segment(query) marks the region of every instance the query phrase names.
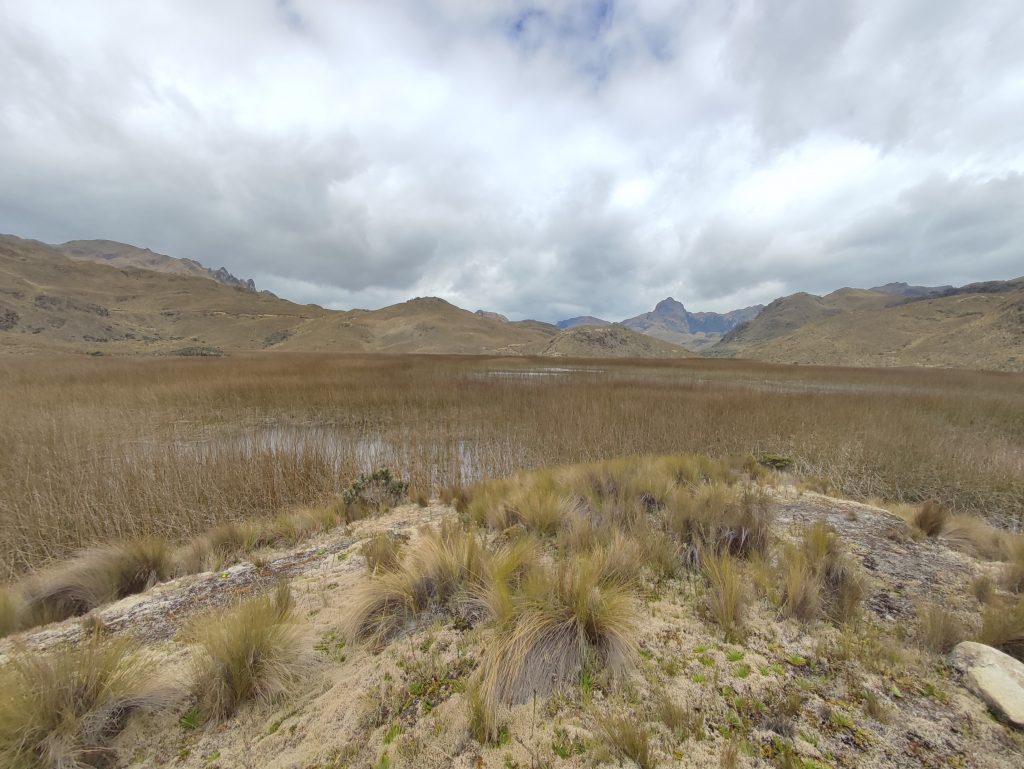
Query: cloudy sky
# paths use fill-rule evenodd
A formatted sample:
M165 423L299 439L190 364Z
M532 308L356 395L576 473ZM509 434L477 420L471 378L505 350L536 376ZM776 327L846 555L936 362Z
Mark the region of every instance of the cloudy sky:
M0 0L0 230L53 243L76 238L110 238L228 268L287 298L339 308L380 306L420 295L438 295L465 307L549 320L585 313L616 319L643 312L669 293L694 310L727 310L801 290L823 293L843 285L869 286L897 279L934 285L1024 275L1024 19L1019 0L794 0L478 2L474 0L96 0Z

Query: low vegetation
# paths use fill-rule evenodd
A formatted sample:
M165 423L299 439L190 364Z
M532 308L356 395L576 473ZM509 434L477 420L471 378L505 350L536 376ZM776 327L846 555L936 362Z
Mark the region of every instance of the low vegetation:
M293 615L290 591L286 583L282 583L272 594L259 596L234 607L197 618L186 631L186 635L197 647L193 676L196 697L203 712L210 718L221 719L231 716L240 705L248 701L269 702L288 693L299 681L305 668L304 651L304 632Z
M267 520L285 509L328 506L358 477L384 465L421 492L433 495L480 479L508 477L521 470L639 454L697 451L720 456L750 452L799 476L815 476L842 495L916 504L931 498L954 513L979 513L1008 525L1024 510L1024 388L1018 375L938 370L882 370L793 367L724 360L616 361L559 364L570 372L529 375L548 360L471 358L303 355L282 353L174 360L28 356L8 356L0 370L0 422L5 428L0 450L0 578L10 579L96 544L154 536L181 543L224 522Z
M106 641L95 638L74 648L62 647L46 653L21 653L0 670L0 765L12 769L76 769L80 767L101 765L109 758L107 744L124 726L127 719L133 712L171 706L178 699L175 690L160 682L154 663L147 660L131 642L121 639Z
M82 727L77 761L95 763L127 757L161 766L255 765L272 754L318 768L446 766L456 754L483 766L632 765L655 768L688 759L739 767L752 757L774 766L852 765L904 747L903 715L915 735L928 732L923 714L970 705L970 697L950 697L949 650L962 638L977 638L1014 654L1024 653L1024 600L1010 591L1004 565L981 564L960 580L963 594L937 598L906 581L907 593L889 593L896 609L918 607L914 625L862 609L866 591L884 597L899 578L881 565L862 574L857 557L889 523L885 513L850 507L778 487L780 477L750 456L716 460L686 455L634 457L522 473L445 491L456 510L447 516L406 506L389 520L363 526L359 541L327 555L311 547L312 565L296 579L298 608L287 585L220 610L194 615L182 633L150 650L187 672L191 696L159 724L173 723L181 745L139 746L134 729L106 744L122 728L129 708L98 735ZM139 548L117 583L142 590L166 568L176 574L196 550L204 563L227 563L267 544L286 545L375 508L340 499L338 505L294 510L284 516L215 527L190 545ZM954 514L940 534L884 545L919 559L996 539L976 526L967 537ZM81 647L104 648L124 630L91 610L82 621ZM21 590L0 595L0 620L19 624L28 610ZM972 745L1002 726L980 717ZM30 717L43 734L52 728L36 710ZM129 644L124 659L143 660ZM232 578L218 573L196 584Z

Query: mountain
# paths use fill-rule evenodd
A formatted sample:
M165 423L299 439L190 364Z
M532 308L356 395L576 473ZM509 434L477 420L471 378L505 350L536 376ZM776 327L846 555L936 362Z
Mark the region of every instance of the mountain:
M939 295L955 287L950 285L934 287L909 285L905 282L892 282L884 285L871 288L871 291L893 294L906 297L921 297Z
M560 329L565 330L579 327L590 326L607 326L612 322L591 316L578 316L559 321L554 324Z
M216 270L207 268L195 260L168 256L145 249L122 243L104 240L74 240L53 247L71 259L101 263L121 268L136 267L171 274L206 278L227 285L255 292L256 288L252 279L244 280L236 277L222 267Z
M770 361L830 365L873 366L939 366L1024 371L1024 277L1011 281L993 281L945 290L941 294L918 296L864 289L842 289L822 297L800 293L774 300L755 318L734 328L705 354L724 357L743 357Z
M503 318L473 313L436 298L418 298L377 310L331 311L315 305L299 305L247 287L224 283L192 268L187 260L155 261L163 267L160 271L121 263L117 257L99 260L70 258L62 247L0 234L0 349L8 351L53 351L122 354L149 353L211 354L254 350L477 354L540 354L559 329L536 321L510 322Z
M542 351L543 355L566 357L632 358L676 358L695 357L694 353L676 345L634 331L619 324L610 324L603 326L578 326L563 331L549 341Z
M635 331L694 350L710 346L719 340L721 336L739 324L756 316L763 306L757 305L721 314L709 312L691 313L679 302L670 297L658 302L653 311L623 321L622 325Z

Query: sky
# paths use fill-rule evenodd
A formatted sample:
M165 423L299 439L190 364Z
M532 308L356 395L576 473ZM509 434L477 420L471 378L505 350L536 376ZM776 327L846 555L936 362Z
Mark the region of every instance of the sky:
M549 321L587 313L615 320L639 314L670 294L693 310L725 311L793 293L904 281L935 286L1024 275L1024 17L1019 0L756 0L484 2L473 0L99 0L0 0L0 231L54 243L87 237L123 241L228 270L288 299L336 308L376 308L418 296L440 296L460 306Z

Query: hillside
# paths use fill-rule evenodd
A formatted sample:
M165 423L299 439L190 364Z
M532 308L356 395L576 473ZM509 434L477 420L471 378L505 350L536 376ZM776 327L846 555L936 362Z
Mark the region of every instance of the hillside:
M588 326L604 326L611 325L610 321L605 320L592 316L579 316L558 321L554 324L558 329L567 330L579 327Z
M563 331L553 338L543 349L541 354L561 357L662 358L675 358L694 357L695 354L681 347L650 336L638 333L618 324L612 324L607 326L579 326Z
M74 240L54 247L70 259L95 262L121 268L138 268L178 275L207 278L226 285L238 287L251 291L257 290L252 279L244 280L236 277L222 267L216 270L209 269L195 260L173 257L119 242L103 240Z
M723 335L739 324L755 317L762 309L761 304L721 314L709 312L691 313L679 302L670 297L658 302L653 311L622 321L622 325L633 330L695 351L709 346L720 340Z
M465 311L438 298L417 299L376 310L330 311L314 305L299 305L244 286L229 285L186 267L176 272L69 259L62 251L39 242L0 235L0 348L25 351L40 350L121 354L184 352L188 354L265 350L304 351L482 354L539 354L557 329L534 321L514 322Z
M318 767L659 767L1020 767L1024 745L1012 707L1024 691L1012 678L1021 665L994 646L1020 656L1011 634L1019 619L996 624L995 617L1019 614L1024 602L1001 585L1012 568L994 551L981 555L961 529L929 538L885 509L799 490L779 479L760 487L707 460L667 456L545 471L476 487L452 507L439 500L395 507L347 525L329 508L305 510L274 520L249 522L258 544L235 543L228 559L188 561L114 602L99 602L88 615L22 629L0 643L0 663L19 658L27 647L36 660L62 659L68 670L88 669L101 682L118 669L122 684L82 719L40 734L58 749L102 752L109 765L195 769ZM38 666L24 665L6 680L10 720L34 725L30 702L41 688L59 698L58 681L33 677ZM710 525L699 513L718 499L717 533L734 535L734 556L698 552L703 572L685 556ZM108 549L53 567L11 594L40 602L39 585L77 583L83 566ZM580 498L576 506L524 507L543 490ZM978 651L999 661L1000 686L983 676ZM594 541L588 511L602 509L608 538ZM1013 536L981 527L975 536L1011 542ZM211 538L199 538L178 552L204 552ZM32 747L0 742L20 760ZM740 515L739 500L750 497L755 511ZM723 475L719 481L700 482L701 470ZM109 653L109 667L97 665L97 649ZM645 500L672 499L667 509ZM957 642L979 637L992 646Z
M907 298L898 294L845 288L823 297L802 293L782 298L769 304L757 317L733 330L708 352L712 355L809 364L867 366L939 366L1024 371L1024 290L1019 279L944 290L944 295Z

